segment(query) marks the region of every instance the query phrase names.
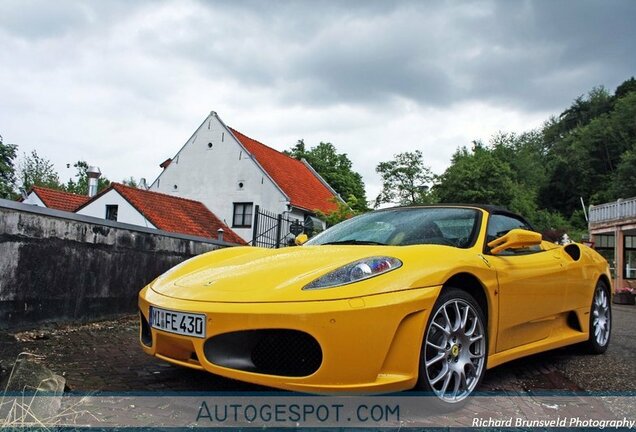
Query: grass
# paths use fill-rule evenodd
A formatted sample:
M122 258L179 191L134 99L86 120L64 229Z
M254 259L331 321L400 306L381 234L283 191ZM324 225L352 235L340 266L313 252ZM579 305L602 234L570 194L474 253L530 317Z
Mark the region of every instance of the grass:
M22 352L17 357L2 393L0 400L0 427L4 430L24 430L24 428L36 428L42 430L54 430L62 426L69 426L78 425L78 421L88 418L100 422L94 415L80 408L86 396L67 407L62 407L63 389L60 395L47 389L59 387L59 381L56 375L41 380L37 386L25 384L19 391L9 390L14 383L14 378L19 367L26 362L38 362L44 358L27 352ZM43 405L44 401L49 406Z

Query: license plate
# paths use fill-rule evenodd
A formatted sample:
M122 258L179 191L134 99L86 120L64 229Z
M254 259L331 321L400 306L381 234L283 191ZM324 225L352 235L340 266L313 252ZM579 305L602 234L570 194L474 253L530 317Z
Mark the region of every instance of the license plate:
M206 316L203 314L196 314L173 311L152 307L150 309L150 318L149 322L151 327L157 329L168 332L187 336L191 336L199 338L205 338L206 322Z

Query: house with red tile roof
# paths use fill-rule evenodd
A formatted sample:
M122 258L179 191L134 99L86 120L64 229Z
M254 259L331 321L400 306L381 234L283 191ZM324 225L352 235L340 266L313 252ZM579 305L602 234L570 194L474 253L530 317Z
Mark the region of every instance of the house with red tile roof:
M334 201L340 198L324 179L305 161L296 160L226 125L215 112L211 112L175 156L162 162L163 171L151 185L150 190L200 201L218 216L246 241L252 240L255 206L272 213L279 214L288 219L303 221L306 217L315 215L318 210L327 214L338 208Z
M87 202L77 208L75 212L79 214L112 220L135 225L158 229L170 232L217 239L219 229L223 229L223 240L232 243L245 244L242 238L238 235L200 202L171 195L164 194L136 188L117 183L112 183L109 187L98 194Z
M90 200L89 196L76 194L48 188L39 186L32 186L29 191L26 198L20 201L26 204L30 204L64 211L73 212L79 207Z

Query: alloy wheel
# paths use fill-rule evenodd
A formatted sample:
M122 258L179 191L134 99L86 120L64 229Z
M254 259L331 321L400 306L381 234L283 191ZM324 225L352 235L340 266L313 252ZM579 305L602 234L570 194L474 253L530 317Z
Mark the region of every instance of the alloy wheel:
M476 387L483 372L486 358L486 338L484 326L478 313L473 306L463 299L451 299L436 310L432 319L425 338L424 363L428 384L437 397L448 403L457 403L469 396Z
M598 345L602 347L606 345L609 339L611 322L610 317L609 299L605 291L602 287L596 289L593 303L592 312L592 325L594 332L594 336Z

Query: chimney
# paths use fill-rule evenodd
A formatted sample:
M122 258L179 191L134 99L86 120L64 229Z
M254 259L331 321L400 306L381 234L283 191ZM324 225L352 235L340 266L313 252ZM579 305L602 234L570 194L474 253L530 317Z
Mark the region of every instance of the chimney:
M87 170L88 182L88 196L91 197L95 196L97 194L98 184L98 180L101 175L101 172L99 168L94 166L90 166Z

